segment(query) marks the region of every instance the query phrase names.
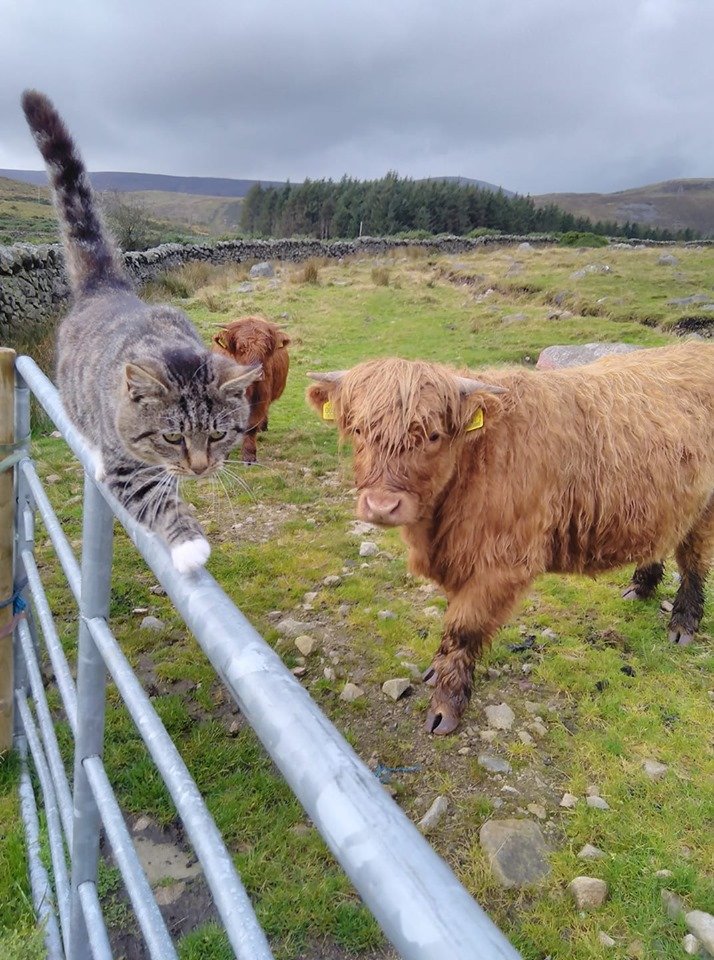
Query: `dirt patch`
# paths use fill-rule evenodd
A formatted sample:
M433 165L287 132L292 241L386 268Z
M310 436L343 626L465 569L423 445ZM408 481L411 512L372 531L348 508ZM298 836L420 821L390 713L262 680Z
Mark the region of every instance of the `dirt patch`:
M678 336L685 336L689 334L695 333L702 337L709 338L714 338L714 313L706 315L693 315L683 317L673 325L672 329Z

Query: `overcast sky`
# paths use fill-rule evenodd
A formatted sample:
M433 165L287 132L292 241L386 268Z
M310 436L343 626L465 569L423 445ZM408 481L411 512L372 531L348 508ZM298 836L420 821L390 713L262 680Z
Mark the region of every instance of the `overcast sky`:
M0 34L0 167L39 168L38 159L17 102L23 87L34 86L51 95L73 129L90 169L301 181L306 177L377 177L392 169L408 176L459 175L491 181L523 193L616 190L669 178L714 176L714 0L250 0L2 0Z

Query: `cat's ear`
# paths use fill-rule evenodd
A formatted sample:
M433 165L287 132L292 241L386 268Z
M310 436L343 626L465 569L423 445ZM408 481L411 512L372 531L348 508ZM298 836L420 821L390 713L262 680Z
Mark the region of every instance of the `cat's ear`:
M248 386L252 383L263 378L263 368L261 364L257 363L244 367L235 367L240 371L237 376L231 376L220 385L219 390L222 396L226 398L233 397L231 398L239 397L243 394Z
M168 392L167 387L159 378L155 371L150 371L136 364L128 363L124 367L126 389L131 400L139 402L144 401L153 401L161 399Z

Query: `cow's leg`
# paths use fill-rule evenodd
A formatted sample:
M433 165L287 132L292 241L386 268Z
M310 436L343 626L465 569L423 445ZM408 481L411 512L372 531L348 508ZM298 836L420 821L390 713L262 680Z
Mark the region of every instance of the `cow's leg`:
M681 582L675 598L669 626L669 640L683 646L691 643L699 627L703 612L705 583L714 557L714 495L710 500L706 509L677 548L675 554L681 574Z
M512 569L507 571L488 571L461 588L450 600L445 619L445 628L441 644L430 669L425 673L425 682L434 687L425 727L428 732L443 735L454 732L467 706L471 693L476 659L498 629L506 620L516 602L533 579L530 575Z
M249 464L256 463L257 459L257 448L255 432L256 431L252 430L245 434L242 446L242 461Z
M645 564L641 564L636 567L629 585L622 595L623 599L632 600L642 600L650 598L661 581L664 573L664 562L658 561Z
M267 432L269 427L269 423L267 415L266 416L259 426L260 427L258 429L262 432Z

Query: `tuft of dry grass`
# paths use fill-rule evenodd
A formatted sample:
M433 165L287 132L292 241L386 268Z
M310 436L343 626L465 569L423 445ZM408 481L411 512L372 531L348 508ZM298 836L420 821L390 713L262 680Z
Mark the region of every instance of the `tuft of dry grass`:
M371 275L373 281L376 286L381 286L385 287L389 286L390 280L390 273L389 269L383 266L373 267Z
M315 259L311 259L305 263L301 270L298 271L296 279L298 283L317 285L319 282L319 262Z

